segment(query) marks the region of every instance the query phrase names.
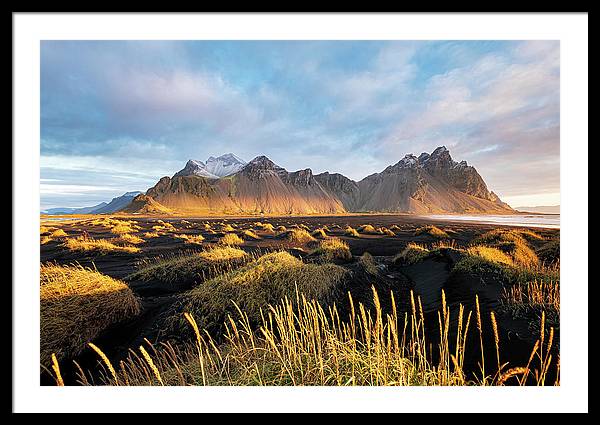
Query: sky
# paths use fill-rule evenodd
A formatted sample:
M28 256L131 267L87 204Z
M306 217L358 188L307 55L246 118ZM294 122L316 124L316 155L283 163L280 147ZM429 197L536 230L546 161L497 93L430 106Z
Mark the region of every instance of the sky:
M42 41L41 46L41 171L41 208L90 206L134 190L146 191L163 176L172 176L190 159L201 160L231 152L247 161L264 154L289 171L310 168L315 172L339 172L357 181L401 160L408 153L432 152L437 146L447 146L454 160L465 160L479 171L489 188L512 206L559 205L560 68L559 41Z

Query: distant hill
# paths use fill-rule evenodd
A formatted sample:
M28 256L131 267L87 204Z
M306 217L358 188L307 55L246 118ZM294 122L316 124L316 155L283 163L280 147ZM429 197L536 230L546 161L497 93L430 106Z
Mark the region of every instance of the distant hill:
M90 207L72 208L62 208L60 207L47 209L42 211L42 213L50 215L78 214L89 214L93 211L104 207L109 204L105 202Z
M113 198L109 203L105 202L90 207L74 208L52 208L42 211L43 214L53 215L76 214L107 214L116 212L129 205L134 198L143 192L137 191L127 192L121 196Z
M131 203L132 200L138 195L143 192L137 191L132 192L126 192L123 196L112 198L111 202L102 207L95 209L90 213L97 214L102 214L113 213L118 211L124 208Z
M528 212L546 214L560 214L560 205L556 205L552 206L543 206L525 207L527 206L520 207L516 207L515 210L523 212Z
M510 206L500 200L496 194L488 189L484 181L473 166L468 165L465 161L457 162L453 160L447 148L442 146L430 153L422 153L419 157L409 154L395 164L389 166L380 173L376 173L356 182L340 174L321 173L314 176L311 169L289 172L264 156L259 156L247 163L231 154L209 159L206 164L195 160L189 160L184 168L171 177L164 177L145 194L158 204L150 206L148 199L135 203L145 210L163 207L175 212L202 214L223 213L325 214L351 212L465 213L483 213L510 214L515 212ZM126 211L135 212L134 205L129 205Z

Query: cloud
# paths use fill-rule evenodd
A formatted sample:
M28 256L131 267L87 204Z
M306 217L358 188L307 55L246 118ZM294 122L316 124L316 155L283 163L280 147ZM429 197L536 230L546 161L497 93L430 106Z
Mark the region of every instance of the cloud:
M381 170L410 152L417 154L445 144L457 160L465 159L474 164L494 191L504 196L521 196L523 191L559 191L559 43L555 41L505 42L354 42L344 41L230 42L128 41L82 42L50 41L41 43L41 133L42 177L55 178L72 185L82 184L78 179L90 179L100 187L118 187L117 177L134 185L126 190L136 190L163 175L173 175L189 158L202 159L230 151L248 160L263 153L290 170L309 167L316 171L342 172L355 180Z

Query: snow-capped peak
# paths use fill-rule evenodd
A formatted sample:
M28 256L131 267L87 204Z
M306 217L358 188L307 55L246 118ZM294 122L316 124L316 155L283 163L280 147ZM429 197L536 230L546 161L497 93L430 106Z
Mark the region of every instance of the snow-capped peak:
M203 161L190 159L182 170L175 174L174 177L185 176L191 176L193 175L212 179L216 179L228 176L237 172L246 165L246 162L231 153L229 153L215 158L216 157L210 156L205 164Z
M218 177L224 177L238 172L242 168L246 165L246 162L238 157L231 153L227 153L216 158L212 156L208 158L205 168L208 172Z

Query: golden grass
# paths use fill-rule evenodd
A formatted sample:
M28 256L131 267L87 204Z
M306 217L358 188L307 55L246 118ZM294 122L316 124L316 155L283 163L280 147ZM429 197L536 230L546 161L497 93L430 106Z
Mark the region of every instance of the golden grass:
M269 223L262 223L258 226L260 227L262 231L270 233L274 233L275 231L275 229L273 225Z
M80 237L66 239L63 246L71 251L85 252L94 251L102 253L117 252L136 253L141 251L140 248L129 245L119 245L119 240L109 239L95 239L85 236L78 236Z
M342 280L347 272L342 267L331 264L308 264L284 251L268 253L241 267L208 280L182 295L181 304L176 310L202 314L197 315L206 327L221 324L227 315L235 312L235 305L243 309L250 320L256 323L261 320L261 310L285 298L294 296L296 288L320 301L328 301L335 288ZM178 315L174 320L173 325L180 330L186 326Z
M53 231L56 228L47 226L40 225L40 235L44 235Z
M136 244L140 244L146 242L141 238L137 236L131 234L125 233L126 234L121 234L119 238L115 239L115 241L127 244L128 243L136 245Z
M510 256L515 264L526 267L536 267L539 263L539 259L526 240L522 235L523 231L496 229L483 234L472 241L471 245L486 245L501 250Z
M303 229L294 228L287 231L281 236L285 239L291 242L300 243L306 243L311 242L316 240L307 230Z
M204 241L204 237L203 236L199 234L195 235L187 234L176 234L172 236L177 239L181 239L187 244L200 244Z
M223 225L221 229L222 232L234 232L235 230L235 229L232 225L228 224L224 225Z
M319 242L318 248L313 251L312 254L317 255L325 262L330 262L336 260L349 261L353 258L348 244L345 242L337 238L329 238Z
M357 230L351 227L352 226L347 226L344 232L345 235L358 238L360 235L357 231Z
M188 235L187 239L186 239L185 243L190 244L202 244L204 240L204 238L202 235L198 234L196 235Z
M143 261L138 264L137 271L127 276L126 281L157 281L170 285L196 283L237 266L243 263L248 255L240 249L227 246L217 246L198 252L184 253L169 257L154 258Z
M48 236L42 236L40 240L40 244L43 245L44 245L48 243L53 240L52 237Z
M397 225L392 225L390 228L390 230L394 232L400 231L403 229Z
M169 222L165 222L161 220L156 221L160 224L152 226L152 229L156 231L174 231L177 229Z
M134 230L133 229L130 225L123 223L119 223L110 229L110 232L114 234L121 235L130 233Z
M394 232L391 230L384 227L382 227L378 230L383 234L387 235L388 236L396 236Z
M393 262L397 264L400 263L404 263L409 265L416 263L420 261L429 255L430 251L425 247L416 243L411 242L399 253L393 258Z
M288 229L285 226L281 225L275 228L276 233L277 232L284 232Z
M219 244L224 245L230 246L231 245L240 245L244 243L244 240L234 233L228 233L219 239Z
M418 228L414 231L415 236L422 235L428 235L437 238L449 238L449 237L448 233L441 229L435 226L431 225L426 225L428 226L423 226Z
M369 224L365 225L363 225L359 226L357 230L359 233L368 234L380 234L384 233L380 230Z
M50 233L50 237L55 238L62 237L66 237L68 236L66 232L62 229L56 229Z
M490 247L483 245L478 245L467 248L467 252L468 254L480 257L488 261L509 265L514 265L513 261L511 257L502 251L496 248Z
M244 257L248 255L243 250L229 246L214 246L204 250L198 254L199 257L205 260L214 262L219 261L229 261L239 259Z
M137 314L140 310L140 302L125 283L102 274L94 270L76 265L70 266L61 266L53 264L45 264L40 267L40 330L41 358L42 364L48 364L53 352L60 360L81 353L86 345L112 324Z
M257 240L261 239L255 232L249 229L245 229L247 230L243 230L241 234L242 236L243 237L250 240Z
M312 233L311 231L311 236L315 237L316 238L320 238L322 239L327 238L327 235L325 230L321 228L317 228L319 229L315 229Z
M546 307L550 306L558 312L560 309L560 293L559 282L532 281L522 284L517 284L503 290L502 303L507 306L512 307L524 305Z
M383 314L378 293L372 288L374 309L369 310L362 304L355 305L352 297L348 294L350 309L346 317L341 317L335 304L325 309L315 300L307 299L303 294L297 293L265 308L259 316L258 332L253 331L252 316L241 305L225 322L225 343L219 346L209 333L202 331L194 318L194 310L184 312L183 324L192 329L195 341L181 348L165 343L152 351L153 356L131 356L122 364L118 380L133 385L220 385L246 386L250 385L325 386L494 385L516 384L525 385L530 377L536 385L561 384L558 376L555 382L548 382L547 377L552 358L550 351L552 347L554 330L550 329L548 338L542 332L531 353L529 364L510 367L499 358L501 350L497 349L495 363L500 365L495 374L486 375L484 371L485 357L481 359L481 373L475 376L467 375L463 362L469 353L467 344L472 316L462 305L458 306L458 319L450 323L450 311L442 291L443 306L438 315L439 340L434 345L426 337L420 299L410 293L411 311L405 315L399 314L394 307L390 313ZM156 373L149 371L147 357L151 357ZM494 337L497 348L503 343L496 331ZM114 385L115 380L108 376L103 383ZM397 305L391 293L391 306Z
M160 234L156 232L145 232L143 235L144 237L148 239L151 238L155 238L160 237Z

